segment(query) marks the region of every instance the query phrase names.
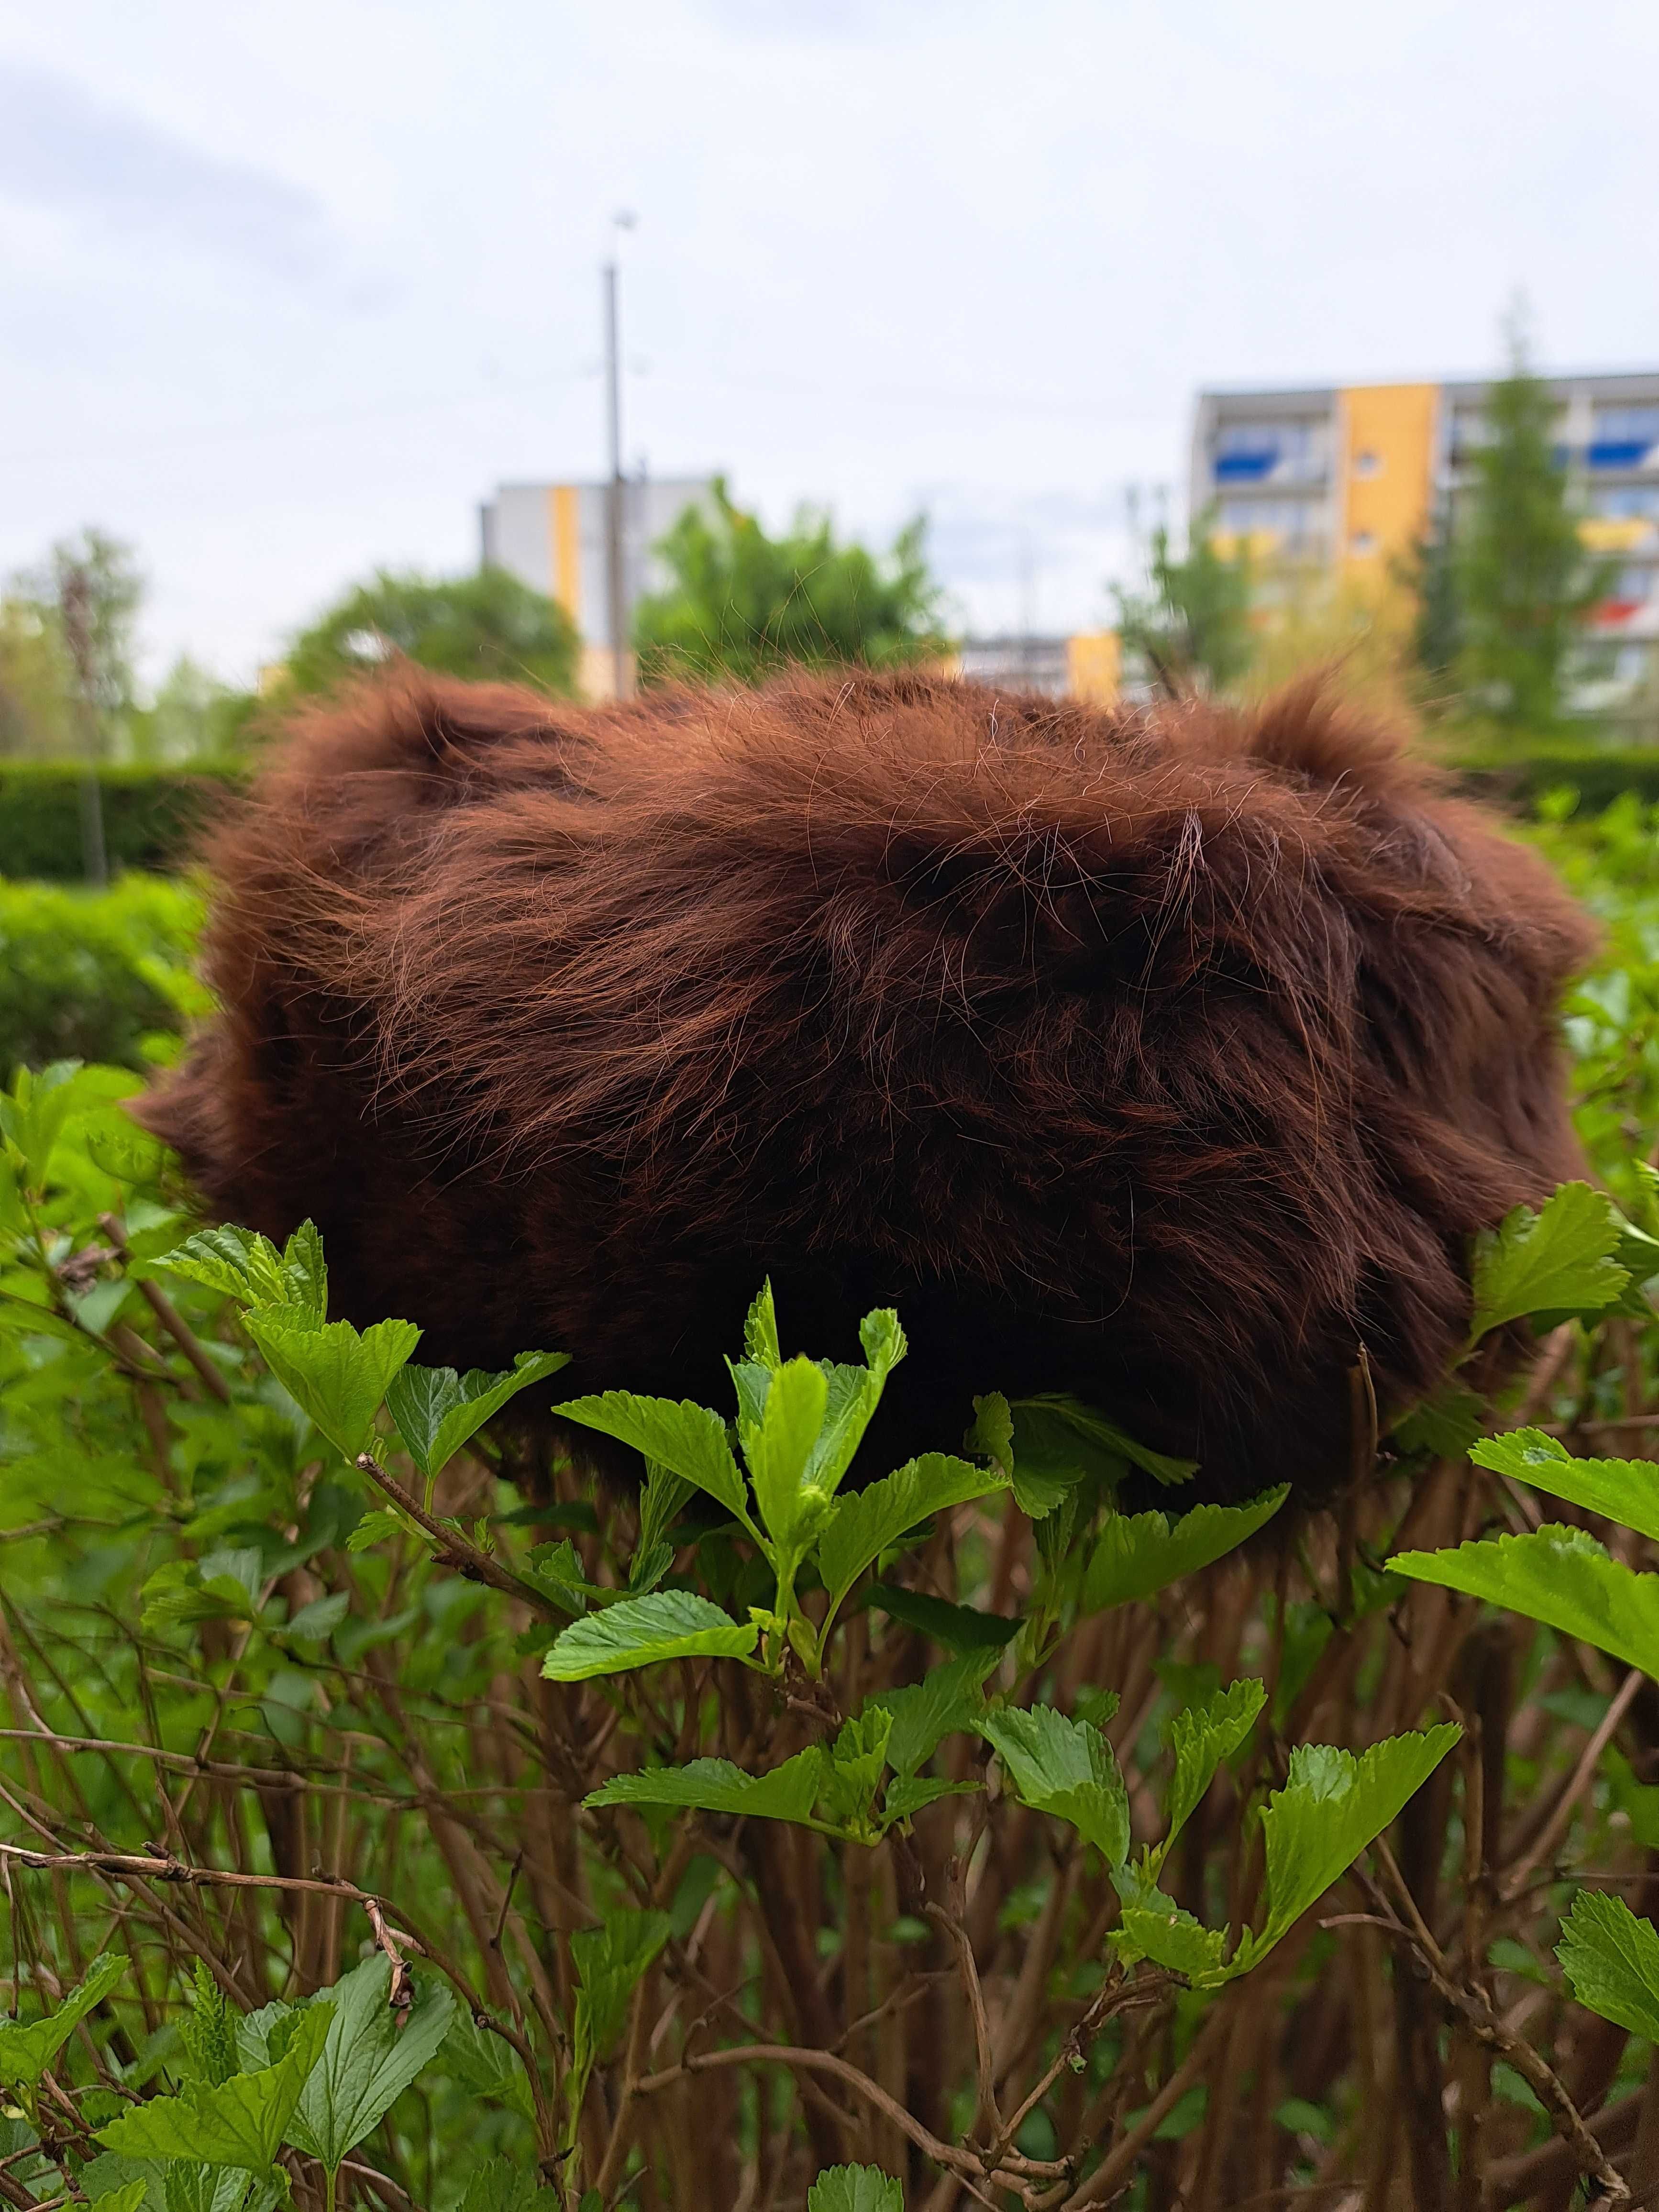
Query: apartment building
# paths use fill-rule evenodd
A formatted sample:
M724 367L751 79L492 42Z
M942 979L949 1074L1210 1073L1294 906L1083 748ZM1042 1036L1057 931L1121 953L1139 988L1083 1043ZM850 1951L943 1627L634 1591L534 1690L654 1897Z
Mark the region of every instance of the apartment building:
M1218 540L1247 547L1265 565L1311 564L1359 584L1383 586L1443 500L1455 506L1470 482L1470 459L1483 434L1486 381L1204 392L1197 404L1190 465L1191 514L1212 513ZM1597 670L1580 688L1581 704L1614 713L1659 680L1659 371L1547 379L1558 408L1559 456L1571 475L1586 545L1618 562L1613 589L1594 617Z
M571 616L583 640L582 688L588 697L609 696L614 684L614 626L608 556L607 520L611 486L608 482L503 484L479 509L482 562L507 568L531 587L558 601ZM712 507L713 477L625 478L622 485L622 546L624 619L641 598L665 588L671 580L653 549L690 505Z

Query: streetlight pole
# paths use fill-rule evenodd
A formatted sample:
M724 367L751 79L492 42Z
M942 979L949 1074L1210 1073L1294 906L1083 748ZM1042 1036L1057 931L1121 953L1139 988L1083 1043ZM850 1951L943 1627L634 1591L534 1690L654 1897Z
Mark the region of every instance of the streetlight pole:
M606 352L607 424L610 472L606 503L607 592L611 631L614 696L620 700L630 692L629 658L629 613L624 535L624 483L622 456L621 366L619 330L619 266L615 244L602 273ZM630 213L620 212L612 219L616 230L632 228L635 217Z

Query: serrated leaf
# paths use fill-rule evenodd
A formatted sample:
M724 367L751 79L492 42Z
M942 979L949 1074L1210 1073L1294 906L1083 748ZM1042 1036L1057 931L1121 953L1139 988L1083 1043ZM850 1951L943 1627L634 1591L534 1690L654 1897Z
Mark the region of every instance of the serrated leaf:
M191 2078L210 2087L218 2086L240 2071L235 2029L238 2014L205 1963L198 1959L194 1968L191 2006L180 2025L179 2036L188 2062Z
M325 1642L344 1619L349 1608L349 1594L337 1592L312 1601L299 1609L277 1633L289 1640Z
M641 1594L652 1589L672 1563L675 1548L668 1534L692 1492L692 1485L659 1462L650 1461L639 1502L639 1540L629 1569L629 1589Z
M943 1778L896 1775L890 1783L882 1802L880 1825L884 1829L913 1818L915 1813L947 1795L975 1794L984 1786L976 1780L953 1781Z
M1168 1739L1176 1758L1166 1806L1166 1834L1152 1859L1154 1866L1161 1865L1172 1843L1206 1795L1219 1763L1236 1751L1249 1735L1267 1699L1266 1686L1259 1680L1245 1678L1216 1692L1201 1703L1177 1711L1168 1724Z
M1075 1482L1093 1474L1109 1481L1118 1479L1125 1463L1139 1469L1166 1487L1187 1481L1196 1470L1197 1462L1158 1452L1142 1444L1097 1409L1064 1395L1047 1394L1012 1402L1016 1484L1039 1476Z
M968 1653L942 1667L931 1668L920 1683L879 1693L869 1704L884 1709L891 1716L891 1732L887 1746L887 1760L899 1777L915 1775L947 1734L975 1729L984 1704L982 1684L999 1661L998 1649Z
M95 2139L107 2148L131 2158L184 2159L263 2172L273 2164L312 2070L321 2054L333 2016L331 2006L320 2005L303 2014L283 2054L270 2066L236 2075L217 2086L189 2085L179 2096L154 2099L134 2107L97 2132Z
M758 1534L750 1513L745 1484L727 1439L725 1424L714 1412L690 1402L643 1397L619 1390L565 1402L553 1409L559 1416L605 1433L640 1451L647 1459L659 1462L714 1498L751 1534Z
M963 1440L963 1451L989 1458L1012 1482L1014 1462L1012 1416L1006 1399L1001 1393L993 1392L974 1397L975 1419Z
M286 2132L288 2140L336 2172L349 2152L363 2140L438 2052L449 2031L454 2008L452 1994L441 1983L417 1982L414 2001L401 2019L388 2002L391 1967L384 1955L376 1955L345 1975L313 2003L331 2008L332 2016L319 2059L309 2074Z
M1069 1718L1049 1705L1024 1710L1009 1708L985 1715L979 1723L981 1734L994 1746L1012 1793L1030 1808L1066 1820L1114 1866L1127 1860L1130 1836L1128 1805L1124 1782L1109 1746L1099 1729Z
M881 1583L872 1583L867 1589L868 1602L901 1623L930 1637L957 1653L1001 1650L1018 1635L1021 1624L1018 1620L934 1598L927 1594Z
M811 1824L829 1754L815 1745L763 1775L751 1775L724 1759L699 1759L680 1766L655 1768L614 1778L582 1801L589 1807L624 1804L701 1810Z
M860 1715L848 1719L838 1732L822 1773L821 1794L826 1815L836 1822L861 1828L867 1826L872 1806L887 1763L888 1744L893 1724L891 1713L873 1701Z
M1158 1510L1129 1516L1108 1514L1084 1574L1079 1602L1083 1613L1091 1613L1143 1599L1197 1571L1237 1548L1277 1512L1290 1492L1287 1486L1282 1486L1243 1505L1200 1504L1170 1523Z
M349 1322L318 1323L288 1309L258 1308L245 1314L245 1326L269 1367L319 1430L349 1461L355 1461L368 1444L375 1416L393 1378L410 1357L422 1334L416 1325L400 1320L383 1320L360 1334Z
M768 1532L777 1545L793 1547L823 1510L823 1502L805 1482L807 1463L824 1418L830 1384L814 1361L797 1357L769 1374L759 1421L739 1416L739 1434L761 1517Z
M79 1984L43 2020L25 2025L11 2020L0 2021L0 2085L7 2088L34 2087L78 2025L112 1991L125 1972L127 1960L113 1954L100 1954L91 1962Z
M533 2172L527 2172L503 2156L486 2159L470 2178L459 2212L565 2212L562 2192L538 2185Z
M1584 1889L1577 1893L1564 1925L1556 1954L1580 2004L1653 2043L1659 2044L1659 1932L1613 1893Z
M572 1539L566 1537L532 1547L526 1563L526 1576L569 1615L580 1616L586 1613L590 1600L600 1595L597 1588L587 1582Z
M388 1509L375 1509L363 1514L346 1538L345 1549L349 1554L361 1554L401 1532L405 1525L398 1514Z
M862 1368L820 1362L829 1388L826 1407L806 1470L806 1480L815 1490L832 1495L844 1477L881 1399L885 1382L893 1369L906 1355L908 1346L895 1311L884 1308L866 1315L860 1325L860 1338L867 1364Z
M806 2212L904 2212L902 2185L877 2166L860 2165L833 2166L821 2171L808 2192Z
M1241 1952L1253 1966L1352 1864L1367 1845L1389 1825L1461 1736L1458 1726L1446 1723L1384 1740L1359 1754L1329 1746L1300 1746L1291 1752L1287 1784L1270 1797L1261 1817L1267 1866L1267 1923L1259 1936L1248 1939Z
M1437 1457L1455 1459L1462 1457L1486 1425L1486 1403L1479 1394L1452 1382L1415 1407L1389 1429L1390 1440L1403 1452L1427 1452Z
M1476 1240L1474 1261L1471 1343L1509 1321L1532 1316L1559 1316L1598 1312L1620 1297L1630 1277L1613 1258L1623 1225L1611 1201L1584 1182L1563 1184L1536 1214L1523 1205L1512 1210L1496 1231L1483 1232Z
M159 1256L156 1265L250 1307L283 1310L320 1325L327 1312L327 1270L320 1237L314 1223L307 1219L291 1235L282 1254L266 1237L230 1224L199 1231Z
M556 1638L544 1663L543 1674L557 1680L581 1680L674 1659L696 1657L747 1657L754 1651L760 1632L756 1623L737 1624L720 1607L690 1591L670 1590L624 1601L574 1621Z
M518 1393L568 1364L568 1354L526 1352L518 1355L511 1370L496 1372L474 1369L462 1375L452 1368L430 1369L406 1364L394 1377L386 1392L386 1405L414 1462L424 1478L433 1480L468 1441Z
M572 2078L567 2089L573 2114L579 2112L586 2081L594 2064L611 2052L623 2033L631 1993L668 1938L671 1924L667 1914L656 1911L617 1910L608 1915L600 1929L578 1931L569 1940L579 1980L573 2026Z
M1523 1481L1534 1487L1593 1511L1653 1540L1659 1540L1659 1467L1653 1461L1574 1457L1558 1439L1536 1428L1523 1428L1483 1438L1469 1449L1468 1455L1476 1464Z
M1131 1866L1113 1871L1121 1901L1120 1923L1110 1940L1127 1965L1143 1958L1184 1977L1194 1988L1216 1988L1230 1978L1226 1930L1208 1928Z
M1452 1550L1396 1553L1387 1564L1393 1573L1476 1596L1592 1644L1659 1679L1659 1575L1638 1573L1613 1559L1589 1533L1560 1524L1546 1524L1534 1532L1466 1543Z
M834 1514L817 1541L817 1565L830 1598L829 1616L832 1618L860 1574L909 1530L936 1513L1007 1486L1007 1480L1000 1471L980 1468L963 1460L933 1452L912 1460L889 1476L837 1502Z
M782 1364L773 1292L769 1279L763 1282L746 1316L744 1335L744 1352L746 1359L772 1372Z

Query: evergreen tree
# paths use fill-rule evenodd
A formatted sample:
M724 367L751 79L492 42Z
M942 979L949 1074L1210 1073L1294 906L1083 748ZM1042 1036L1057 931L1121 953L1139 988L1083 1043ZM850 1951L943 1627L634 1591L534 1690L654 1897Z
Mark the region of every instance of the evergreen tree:
M635 635L643 683L728 677L750 684L784 665L892 666L937 655L945 649L936 586L928 572L921 519L900 532L884 559L859 544L837 544L829 518L804 508L782 536L769 536L756 516L735 506L723 480L715 480L712 517L697 507L688 507L656 549L673 577L667 591L643 600L635 611Z
M1451 579L1462 633L1459 668L1473 702L1505 728L1536 733L1561 725L1570 664L1581 642L1584 617L1607 589L1607 569L1589 557L1578 534L1567 476L1556 451L1555 404L1544 384L1529 371L1519 337L1512 336L1510 372L1491 387L1486 412L1486 435L1472 458L1473 485L1451 548Z

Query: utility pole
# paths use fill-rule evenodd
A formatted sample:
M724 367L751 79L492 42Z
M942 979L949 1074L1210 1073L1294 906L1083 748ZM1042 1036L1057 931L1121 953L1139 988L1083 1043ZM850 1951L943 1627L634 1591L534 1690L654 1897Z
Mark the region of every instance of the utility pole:
M606 350L607 423L610 471L606 507L607 589L612 638L614 695L619 701L629 695L629 629L624 536L625 483L623 471L619 319L619 265L616 244L602 273ZM631 213L620 212L612 218L616 230L632 228L635 218Z

